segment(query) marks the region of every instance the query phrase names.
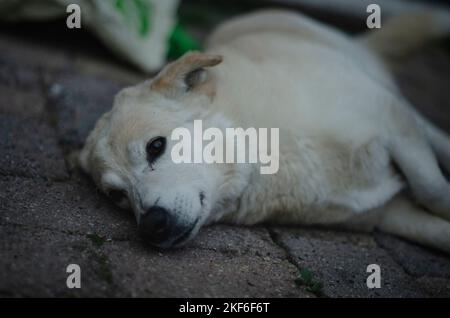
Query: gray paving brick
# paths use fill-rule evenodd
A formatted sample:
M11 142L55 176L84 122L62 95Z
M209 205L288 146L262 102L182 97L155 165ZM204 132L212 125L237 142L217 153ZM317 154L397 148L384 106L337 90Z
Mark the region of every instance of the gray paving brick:
M10 177L0 177L0 206L3 211L0 215L0 222L53 230L68 233L77 233L83 235L92 234L109 239L113 238L124 239L131 237L136 234L134 218L131 213L118 209L113 205L101 194L95 188L91 183L63 182L47 182L37 179Z
M64 234L47 230L9 225L0 225L0 246L2 253L0 260L0 296L7 297L77 297L86 296L90 297L121 296L121 290L114 289L111 285L106 257L98 251L89 239L83 236ZM66 284L67 276L66 269L69 264L78 264L81 268L81 289L69 289Z
M0 39L0 61L6 61L29 68L36 68L54 71L68 70L72 69L72 59L67 51L59 47L51 47L47 45L44 45L37 40L33 41L12 35L1 34Z
M242 253L235 254L212 249L198 248L188 248L169 251L159 251L147 246L138 240L105 240L75 233L66 233L34 226L3 223L0 227L0 247L3 255L0 261L0 296L71 296L180 297L315 297L295 284L297 269L284 257L272 257L268 254ZM211 239L216 242L221 237L238 249L253 243L255 252L261 244L257 242L259 236L250 232L242 234L240 229L228 229L225 239L221 233L222 228L218 227L206 235L200 235L199 240ZM79 291L66 289L65 281L67 277L65 270L68 264L80 264L82 275L82 287ZM274 245L265 247L265 251L279 249Z
M377 243L387 251L397 263L401 265L404 270L409 274L416 277L426 276L433 277L438 277L450 279L450 261L447 255L418 245L390 235L379 233L377 233L376 238Z
M184 249L176 251L167 251L152 255L144 246L131 242L120 242L116 244L105 245L105 253L109 258L112 272L118 274L118 283L122 286L133 296L166 297L312 297L312 294L306 292L294 284L296 268L285 259L267 258L251 255L234 255L202 249ZM229 239L228 235L225 240Z
M43 89L43 83L41 75L37 69L28 67L21 64L17 64L8 60L3 60L0 53L0 114L6 114L15 115L23 117L43 117L45 109L46 97Z
M0 157L0 175L14 175L30 177L37 177L62 180L68 177L63 156L58 146L54 130L48 125L40 121L29 119L24 119L6 115L0 115L0 150L2 155Z
M120 86L114 82L90 76L68 73L57 75L48 82L49 90L49 103L54 112L57 130L60 142L67 147L74 148L78 148L82 146L88 134L92 129L95 123L100 116L111 108L115 94L120 90Z
M187 244L186 248L204 249L223 252L224 253L232 255L253 255L264 258L285 258L286 254L280 247L276 246L271 238L269 233L265 228L259 227L241 227L233 225L216 225L202 228L198 236L192 241Z
M426 292L420 289L419 285L413 278L406 274L400 266L382 249L377 247L371 236L359 234L307 229L277 229L276 234L280 243L286 247L291 255L293 260L299 269L305 269L312 273L317 281L323 284L323 294L332 297L421 297L428 296ZM378 264L381 269L381 289L368 289L366 282L369 275L366 271L369 264Z

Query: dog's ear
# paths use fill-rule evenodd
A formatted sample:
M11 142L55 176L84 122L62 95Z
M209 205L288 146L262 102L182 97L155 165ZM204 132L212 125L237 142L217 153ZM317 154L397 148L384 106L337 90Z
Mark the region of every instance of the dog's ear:
M74 151L66 158L69 169L75 170L80 169L85 173L89 173L89 161L90 155L94 147L101 137L105 135L105 129L110 121L112 113L111 111L105 113L100 117L96 123L94 129L90 133L82 149Z
M177 60L167 65L154 79L151 83L151 89L159 92L169 97L175 97L179 95L199 88L208 82L208 74L205 68L214 66L222 62L222 56L197 52L188 52ZM207 94L212 94L211 88L202 90Z

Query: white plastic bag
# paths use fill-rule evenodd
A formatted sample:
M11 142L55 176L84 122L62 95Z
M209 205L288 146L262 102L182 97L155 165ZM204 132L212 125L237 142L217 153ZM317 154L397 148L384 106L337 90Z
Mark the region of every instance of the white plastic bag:
M71 4L78 4L81 9L81 25L90 29L109 47L118 54L145 71L151 72L157 70L164 64L169 42L169 38L176 22L176 11L179 0L43 0L39 1L19 0L1 0L0 5L0 19L12 21L25 20L41 20L70 15L66 11L67 6Z

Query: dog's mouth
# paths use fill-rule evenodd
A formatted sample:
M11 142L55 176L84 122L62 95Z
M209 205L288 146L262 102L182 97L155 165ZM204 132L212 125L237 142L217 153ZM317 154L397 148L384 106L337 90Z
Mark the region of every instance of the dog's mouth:
M172 247L180 247L187 243L196 231L197 225L199 222L200 218L198 218L193 224L190 228L181 233L172 243Z
M201 221L205 219L206 215L205 210L207 205L205 192L202 190L199 194L199 198L202 209L202 213L201 214L192 225L190 228L184 231L180 234L178 236L175 240L172 241L171 246L172 247L181 247L185 245L188 241L193 238L198 231L199 230L199 226L198 226Z
M141 236L146 242L155 247L165 249L182 247L196 235L208 216L208 204L205 192L202 191L198 194L201 207L201 210L195 221L187 223L188 222L181 222L172 216L171 212L161 207L154 206L148 212L149 214L145 215L138 220L138 227Z

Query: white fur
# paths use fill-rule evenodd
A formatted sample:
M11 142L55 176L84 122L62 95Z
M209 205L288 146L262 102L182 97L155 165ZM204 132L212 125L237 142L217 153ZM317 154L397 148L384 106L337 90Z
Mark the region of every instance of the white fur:
M351 226L358 229L378 227L395 234L450 252L450 210L450 187L440 171L428 140L431 134L439 134L439 139L432 147L448 160L450 139L416 114L400 94L383 63L368 49L367 38L356 40L301 15L279 11L264 11L232 20L219 27L211 36L207 55L189 55L168 66L156 79L125 90L117 96L113 110L98 123L80 156L82 166L97 180L122 180L137 219L155 202L170 210L176 210L177 217L190 224L199 219L191 238L203 224L220 221L250 224L266 221L293 224ZM154 170L150 170L145 159L145 143L154 136L169 136L172 129L182 126L192 130L193 119L202 119L205 126L222 128L231 127L280 128L280 169L276 175L260 175L257 165L244 164L174 165L167 151L155 164ZM202 76L199 84L190 91L180 82L191 64L210 67L207 78ZM392 212L392 206L405 195L399 192L408 187L429 213L418 206L401 204L401 212ZM199 190L204 192L206 204L201 206L198 199ZM223 56L223 63L213 67L218 62L217 55ZM402 173L394 169L393 162L398 165ZM104 188L109 185L96 181ZM430 226L421 227L424 221Z

